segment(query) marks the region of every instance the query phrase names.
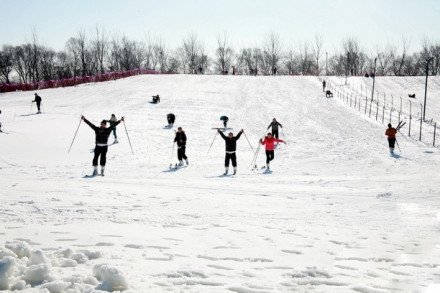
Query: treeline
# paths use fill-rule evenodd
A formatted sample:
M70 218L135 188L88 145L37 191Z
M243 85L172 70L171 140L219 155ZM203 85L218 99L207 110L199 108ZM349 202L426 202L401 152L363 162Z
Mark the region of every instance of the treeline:
M217 38L217 48L213 56L208 56L203 43L193 34L183 39L181 46L176 49L169 49L160 38L155 39L151 38L144 42L130 40L126 36L109 38L104 31L97 29L93 36L86 36L85 32L80 32L66 42L65 50L58 52L39 43L34 33L32 42L18 46L3 45L0 55L0 83L18 82L22 83L64 79L81 76L91 76L108 72L116 72L142 68L146 68L164 73L190 73L231 74L233 66L236 74L257 74L261 75L274 74L303 75L363 75L372 73L376 62L376 75L387 75L404 76L425 75L427 66L429 75L437 75L440 67L440 44L425 40L421 45L421 51L410 54L408 50L408 41L404 39L401 45L379 49L373 54L368 54L362 49L358 40L354 38L349 38L343 41L340 53L328 56L321 37L317 35L312 42L301 44L296 50L283 48L277 34L270 34L259 47L236 49L232 47L226 34Z

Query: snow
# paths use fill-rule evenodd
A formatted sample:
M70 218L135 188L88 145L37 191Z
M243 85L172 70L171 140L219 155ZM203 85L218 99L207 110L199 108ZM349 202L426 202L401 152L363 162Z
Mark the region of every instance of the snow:
M437 292L440 285L440 252L439 223L440 218L439 149L406 135L405 127L398 137L401 152L396 157L389 157L384 126L349 107L340 98L325 98L319 77L262 77L236 76L144 75L111 82L37 91L43 99L43 114L35 115L35 104L30 112L34 92L14 92L0 95L1 122L7 134L0 134L0 219L0 290L27 292L252 292ZM105 177L83 178L92 172L94 133L85 123L80 123L81 114L97 126L102 119L109 119L112 113L127 118L117 129L119 143L109 147ZM277 147L270 172L251 171L251 162L259 141L274 116L283 126L280 135L288 144ZM223 176L225 143L212 128L222 126L221 115L226 115L235 135L243 128L244 133L237 143L238 172L236 176ZM376 80L376 90L396 97L414 92L419 100L423 96L424 78L384 77ZM173 148L174 130L181 125L188 136L187 153L191 165L177 170L167 168L177 161ZM440 102L435 99L440 93L440 77L430 77L427 116L439 121ZM330 77L328 82L348 92L371 87L371 79L350 77L345 87L345 78ZM171 112L177 116L173 129L166 129L166 115ZM264 151L260 150L257 160L258 166L264 166ZM151 104L151 95L161 95L160 104ZM69 153L68 150L77 129L77 134ZM133 148L132 155L127 131Z

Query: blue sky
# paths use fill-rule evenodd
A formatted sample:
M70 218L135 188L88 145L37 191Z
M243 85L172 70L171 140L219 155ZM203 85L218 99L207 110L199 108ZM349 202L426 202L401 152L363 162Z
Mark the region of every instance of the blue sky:
M400 0L270 0L225 0L219 1L203 0L153 0L73 0L69 1L55 0L0 0L2 13L0 20L2 31L0 35L0 44L19 45L30 41L34 29L40 42L56 50L63 50L67 40L82 30L91 38L97 26L105 29L108 36L125 35L131 40L145 41L148 35L161 38L170 48L177 48L188 35L195 34L209 52L215 50L217 38L226 32L234 48L260 46L266 37L272 32L279 34L284 49L297 49L299 45L307 41L313 41L316 35L321 35L325 49L330 54L340 49L343 40L354 36L368 53L374 52L377 46L384 47L388 44L401 45L402 36L410 40L410 51L419 51L422 39L426 38L440 43L440 0L420 0L416 1Z

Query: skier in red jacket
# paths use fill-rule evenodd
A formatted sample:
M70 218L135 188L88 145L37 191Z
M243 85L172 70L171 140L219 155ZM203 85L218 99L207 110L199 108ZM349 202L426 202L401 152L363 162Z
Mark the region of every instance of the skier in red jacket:
M277 142L281 142L285 144L285 143L283 140L273 137L271 133L268 133L264 140L260 139L260 143L263 145L265 145L266 153L266 167L269 171L270 167L270 161L274 159L274 155L275 143Z

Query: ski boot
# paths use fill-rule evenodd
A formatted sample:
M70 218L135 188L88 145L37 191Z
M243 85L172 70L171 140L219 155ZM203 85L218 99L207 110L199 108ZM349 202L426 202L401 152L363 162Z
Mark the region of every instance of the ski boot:
M189 163L188 159L185 159L186 165L189 165Z
M233 175L236 175L237 171L237 168L235 166L234 170Z
M181 160L180 159L178 166L181 167L184 165L183 161Z
M94 166L94 170L91 176L97 176L98 174L98 170L97 166Z
M225 168L225 172L224 175L227 175L228 173L228 169L230 168Z
M104 176L105 166L101 166L101 176Z

